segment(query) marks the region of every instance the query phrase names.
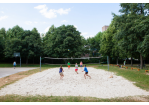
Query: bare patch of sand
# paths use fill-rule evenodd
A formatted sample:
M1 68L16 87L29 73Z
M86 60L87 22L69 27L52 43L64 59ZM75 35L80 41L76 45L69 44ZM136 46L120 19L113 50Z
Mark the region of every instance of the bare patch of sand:
M123 97L128 96L145 95L149 95L149 92L148 92L137 87L131 82L120 76L116 76L114 73L106 71L100 69L96 69L88 66L89 74L92 78L92 79L87 78L86 80L84 77L84 72L82 72L83 68L79 68L78 73L80 74L75 74L75 69L76 68L72 67L69 69L66 67L64 67L64 76L63 80L60 80L59 69L60 68L55 68L51 69L41 72L37 73L16 82L16 83L9 85L4 88L3 87L0 91L0 95L12 94L25 95L41 95L52 96L50 95L57 96L85 96L101 98L108 98ZM109 78L112 73L113 78Z

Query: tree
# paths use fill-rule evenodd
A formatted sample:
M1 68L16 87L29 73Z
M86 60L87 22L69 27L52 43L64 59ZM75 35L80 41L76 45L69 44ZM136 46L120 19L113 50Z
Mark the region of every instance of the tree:
M68 26L63 25L57 28L54 28L54 30L52 32L48 31L49 35L46 32L46 35L47 39L49 40L45 40L46 46L44 47L44 51L45 55L52 57L58 57L56 58L60 57L64 58L65 57L77 57L81 56L82 52L83 52L82 49L84 47L82 42L81 39L80 32L76 30L76 28L72 25L66 25ZM49 31L50 29L51 29L50 27ZM47 36L48 35L48 38Z
M4 51L5 57L13 57L13 53L16 52L21 52L22 46L21 38L19 37L21 37L24 30L17 25L15 26L11 29L8 29L7 33L6 31L5 49Z
M18 26L14 26L12 29L8 29L7 33L6 31L5 40L5 46L4 53L5 57L9 57L12 58L15 51L16 52L21 52L22 48L22 42L20 37L21 37L24 30L17 25Z
M5 46L6 34L5 28L1 28L0 31L0 53L1 59L4 59L4 51L5 47L3 46Z
M148 43L147 40L148 40L149 30L148 31L149 27L148 25L149 23L149 18L148 20L149 16L140 15L139 17L138 15L139 18L135 20L134 25L132 28L132 30L134 30L136 34L137 38L137 44L138 44L137 48L137 52L141 53L140 54L140 58L141 62L140 61L141 65L141 70L143 67L143 57L146 58L144 57L148 57L148 51L149 47L145 45L147 44L144 43ZM145 48L146 47L148 48Z
M43 55L42 52L43 54L43 50L42 43L40 35L37 30L36 28L33 28L32 32L31 30L31 35L35 40L34 39L33 49L32 50L34 54L32 55L33 59L33 64L34 62L34 57L39 57Z
M109 56L109 61L108 61L110 64L110 57L113 57L114 56L112 52L113 46L114 46L114 42L112 41L113 37L116 32L116 30L114 26L113 27L113 23L111 23L107 30L104 32L102 38L100 46L100 51L99 52L104 56Z
M54 33L55 29L56 31L56 28L53 24L49 29L47 33L45 35L42 40L43 40L43 44L42 42L43 46L42 44L43 48L44 56L48 56L48 52L47 49L49 49L49 42L51 34Z
M84 47L82 47L82 54L80 55L84 55L88 53L89 53L89 49L87 41L83 36L81 36L81 40Z
M35 57L39 57L42 53L43 49L42 51L42 44L40 35L37 30L38 29L34 28L33 29L32 31L28 30L24 30L18 26L16 26L14 27L13 28L8 30L6 34L7 37L6 38L5 48L4 53L5 53L5 57L13 57L13 53L16 52L20 52L20 56L26 58L26 64L28 64L28 58L33 58L33 62L34 64L34 59Z
M129 24L129 22L126 24L129 31L128 32L132 34L130 35L129 36L131 36L127 38L131 41L132 45L130 46L134 46L132 47L137 48L136 52L140 53L140 62L141 60L140 65L141 65L140 67L142 70L143 66L143 54L141 50L140 50L142 46L141 46L144 40L145 34L146 31L148 31L144 29L147 29L143 27L147 27L142 25L141 26L142 21L146 19L144 13L145 15L145 9L149 9L149 5L146 3L135 3L131 4L133 3L127 4L128 3L124 3L120 4L122 8L122 9L119 10L121 11L119 12L124 13L125 16L127 16L127 20L131 21ZM124 34L126 35L128 36L128 34Z
M11 38L19 38L20 39L24 31L23 28L22 28L17 25L15 26L11 29L9 29L10 33L11 34L7 33L7 35L10 39Z
M35 57L39 57L42 53L42 47L40 34L38 32L36 28L32 28L34 29L32 31L26 30L24 32L21 37L22 43L22 48L21 53L22 57L26 57L26 64L28 64L28 58L33 58L33 62L34 64L34 59Z
M98 32L94 37L90 38L90 36L87 40L87 44L88 42L87 46L90 47L87 49L90 49L90 56L99 56L100 54L99 55L100 45L102 38L103 33L102 32Z
M6 40L5 44L5 48L4 51L5 57L11 57L12 59L14 52L21 52L22 46L22 41L20 39L16 38L12 38L11 40Z
M119 50L120 55L119 53L119 55L124 58L124 57L126 58L131 57L131 67L132 65L132 59L133 57L137 57L138 52L137 54L136 52L137 48L137 45L136 40L134 36L134 31L133 33L132 28L134 21L137 18L133 15L125 15L127 14L120 16L115 16L114 19L114 25L118 27L117 30L118 30L114 37L114 39L119 43L117 43Z

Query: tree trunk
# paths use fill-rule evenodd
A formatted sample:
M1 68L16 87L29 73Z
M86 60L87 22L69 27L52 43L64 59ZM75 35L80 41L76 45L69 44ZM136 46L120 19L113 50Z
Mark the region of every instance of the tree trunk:
M133 60L131 56L131 68L133 65Z
M143 69L143 58L140 52L140 69Z
M118 63L118 56L117 58L117 65Z
M28 57L26 57L26 64L28 64Z

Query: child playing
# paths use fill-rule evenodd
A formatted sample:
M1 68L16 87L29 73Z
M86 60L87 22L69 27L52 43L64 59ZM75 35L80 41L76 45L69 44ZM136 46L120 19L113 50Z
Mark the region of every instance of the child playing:
M75 72L78 74L77 70L78 72L78 66L76 62L75 68Z
M84 69L85 73L84 76L86 80L86 76L90 77L91 80L91 76L88 75L88 71L86 67L86 66L85 64ZM83 71L82 70L82 72L83 72Z
M65 71L63 69L61 64L59 72L60 76L60 78L61 80L64 76L63 72Z
M15 70L16 64L15 60L13 63L14 68Z
M70 62L68 62L68 63L67 66L68 64L68 69L70 69Z
M83 66L83 62L81 60L80 64L81 70Z
M124 65L125 67L126 60L124 61Z

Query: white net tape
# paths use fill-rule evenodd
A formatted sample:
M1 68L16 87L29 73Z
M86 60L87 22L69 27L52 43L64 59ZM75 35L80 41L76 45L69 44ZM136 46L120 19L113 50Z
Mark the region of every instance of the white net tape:
M86 57L76 58L70 57L72 58L55 58L49 57L45 57L43 58L52 59L84 59L97 58L102 58L100 57Z

